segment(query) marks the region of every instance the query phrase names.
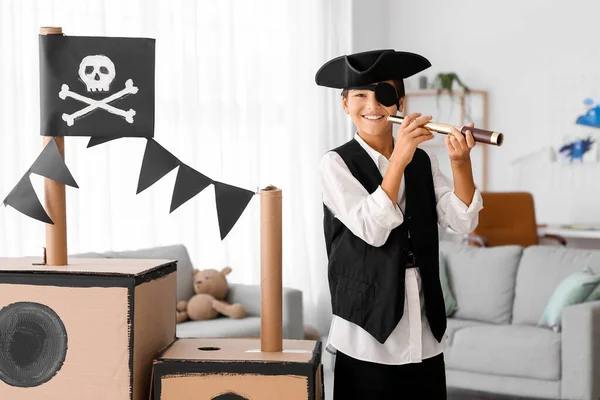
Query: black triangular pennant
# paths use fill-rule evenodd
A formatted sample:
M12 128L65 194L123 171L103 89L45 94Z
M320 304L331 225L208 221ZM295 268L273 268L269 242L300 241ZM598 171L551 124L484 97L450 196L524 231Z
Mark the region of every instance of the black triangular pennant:
M66 165L57 147L55 138L52 138L46 145L36 160L30 168L30 172L40 175L66 185L78 188L78 186Z
M173 155L152 139L148 139L145 151L136 194L140 193L155 183L179 165L180 165L180 161Z
M86 148L90 148L94 146L102 144L113 140L120 139L121 137L116 136L118 137L91 137Z
M176 180L171 203L170 212L172 212L184 203L202 191L214 181L190 167L182 163L179 168Z
M24 214L35 219L49 224L53 224L53 222L48 215L41 204L35 192L29 177L30 173L28 171L21 179L4 200L3 203L12 207Z
M255 193L251 191L222 183L220 182L214 182L218 219L221 237L222 241L233 227L245 209Z

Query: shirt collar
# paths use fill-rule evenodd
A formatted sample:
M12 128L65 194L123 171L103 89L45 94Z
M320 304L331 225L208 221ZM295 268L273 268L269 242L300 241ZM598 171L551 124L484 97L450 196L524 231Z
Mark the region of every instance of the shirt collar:
M379 169L383 165L389 162L387 158L377 151L368 145L360 136L356 131L354 139L359 143L372 159ZM394 142L395 144L395 140L393 137Z

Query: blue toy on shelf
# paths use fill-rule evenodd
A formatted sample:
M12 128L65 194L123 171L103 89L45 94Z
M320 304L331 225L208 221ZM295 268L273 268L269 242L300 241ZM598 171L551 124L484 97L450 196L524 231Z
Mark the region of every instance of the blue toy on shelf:
M576 124L598 128L600 128L600 105L596 104L594 100L590 98L583 100L587 110L585 115L579 116L576 121Z
M591 146L595 141L589 137L586 139L579 139L565 145L560 148L559 153L563 153L569 158L572 163L576 158L583 162L583 157L585 153L591 150Z

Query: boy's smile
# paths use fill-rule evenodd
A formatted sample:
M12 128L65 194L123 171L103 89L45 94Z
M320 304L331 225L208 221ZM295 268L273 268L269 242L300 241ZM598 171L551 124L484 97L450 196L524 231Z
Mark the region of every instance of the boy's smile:
M362 117L372 122L379 122L383 120L384 116L385 115L377 114L369 114L367 115L363 115Z

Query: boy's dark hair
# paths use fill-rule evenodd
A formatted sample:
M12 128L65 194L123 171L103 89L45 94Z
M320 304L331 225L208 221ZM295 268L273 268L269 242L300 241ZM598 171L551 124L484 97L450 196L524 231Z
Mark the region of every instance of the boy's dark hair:
M398 96L399 99L405 96L405 87L403 81L404 80L394 80L393 82L397 92ZM343 97L347 99L348 95L349 89L344 89L341 94L342 96Z

